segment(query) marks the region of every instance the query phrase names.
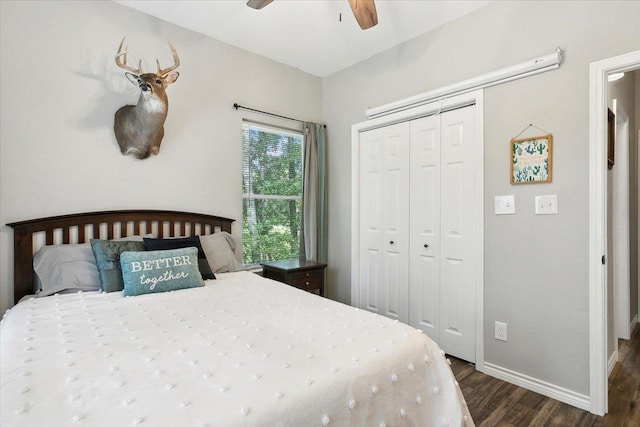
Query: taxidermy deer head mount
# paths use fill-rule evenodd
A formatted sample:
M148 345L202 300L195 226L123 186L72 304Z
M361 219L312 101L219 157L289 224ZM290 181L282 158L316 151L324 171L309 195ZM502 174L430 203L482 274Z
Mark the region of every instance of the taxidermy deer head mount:
M174 46L169 42L169 48L173 56L174 64L167 68L162 69L157 59L157 73L142 73L142 60L139 61L137 69L126 64L127 46L123 52L124 37L119 46L115 61L118 66L128 71L125 75L129 81L141 89L137 105L126 105L117 110L115 114L114 127L115 135L123 155L132 155L139 159L144 159L152 155L157 155L159 151L164 132L163 126L168 112L168 100L165 90L169 84L175 83L180 74L174 70L181 64Z

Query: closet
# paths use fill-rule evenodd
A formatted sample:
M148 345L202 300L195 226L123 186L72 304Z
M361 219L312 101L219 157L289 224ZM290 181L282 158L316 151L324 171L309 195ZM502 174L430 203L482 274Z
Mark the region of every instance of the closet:
M357 134L359 150L353 154L358 156L354 179L357 183L358 215L356 220L357 252L354 256L357 273L358 300L353 303L361 308L407 323L423 331L438 343L445 352L471 362L475 362L476 328L476 279L482 251L476 251L481 233L476 216L481 207L482 155L478 142L475 106L467 107L362 131Z

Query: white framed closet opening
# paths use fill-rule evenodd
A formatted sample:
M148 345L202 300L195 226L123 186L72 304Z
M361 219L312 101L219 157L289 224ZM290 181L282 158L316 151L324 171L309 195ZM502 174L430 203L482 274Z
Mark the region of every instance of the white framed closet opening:
M429 335L449 354L476 363L476 369L483 370L483 282L484 252L483 91L477 90L372 119L352 126L352 248L351 297L352 305L408 323ZM376 152L367 160L366 153L373 138Z

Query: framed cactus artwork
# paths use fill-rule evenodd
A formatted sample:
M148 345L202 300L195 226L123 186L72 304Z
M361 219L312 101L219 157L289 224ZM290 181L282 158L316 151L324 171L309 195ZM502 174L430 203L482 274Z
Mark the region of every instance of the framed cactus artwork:
M547 183L552 181L552 134L511 140L511 163L510 167L511 177L511 184Z

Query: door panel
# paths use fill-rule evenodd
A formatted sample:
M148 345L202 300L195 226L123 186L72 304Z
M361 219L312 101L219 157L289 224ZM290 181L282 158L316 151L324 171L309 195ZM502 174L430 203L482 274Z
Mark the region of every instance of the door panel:
M364 184L361 190L361 253L374 250L379 256L361 259L361 296L360 307L404 322L408 321L408 210L408 161L409 123L398 124L361 133L361 180ZM376 295L375 305L370 303L374 291ZM375 279L367 275L367 271L378 275ZM376 261L376 266L368 265Z
M382 287L382 248L380 244L382 233L380 215L380 193L373 190L379 188L382 178L380 149L382 142L382 135L375 133L362 134L364 139L361 149L361 190L360 208L362 213L360 220L361 234L361 249L360 262L362 287L359 306L368 310L381 314L383 309L381 300L383 296Z
M410 325L422 330L435 341L439 341L439 323L440 243L440 129L439 116L435 115L411 121L410 174L410 289Z
M381 271L380 252L374 249L370 249L365 252L365 256L366 262L363 262L364 267L361 273L361 277L362 283L366 283L368 285L362 287L362 303L361 307L379 314L381 305L380 300L381 281L380 280Z
M464 328L463 320L466 314L462 312L461 303L464 295L461 295L461 278L463 275L462 271L465 267L462 260L459 259L445 258L442 267L442 279L441 284L442 302L443 306L441 319L444 333L443 339L446 339L446 333L453 333L457 338L461 335Z
M475 362L475 276L478 260L473 259L478 231L473 229L474 221L474 213L478 202L474 184L479 179L474 160L480 155L476 139L475 120L475 106L443 113L441 117L442 207L442 240L441 283L440 346L449 354L471 362Z
M384 315L391 318L396 319L403 320L407 312L406 308L406 299L401 288L401 281L406 269L403 254L389 250L385 255L385 260L383 264L383 269L385 266L384 281L384 288L386 291L385 299L386 303Z

